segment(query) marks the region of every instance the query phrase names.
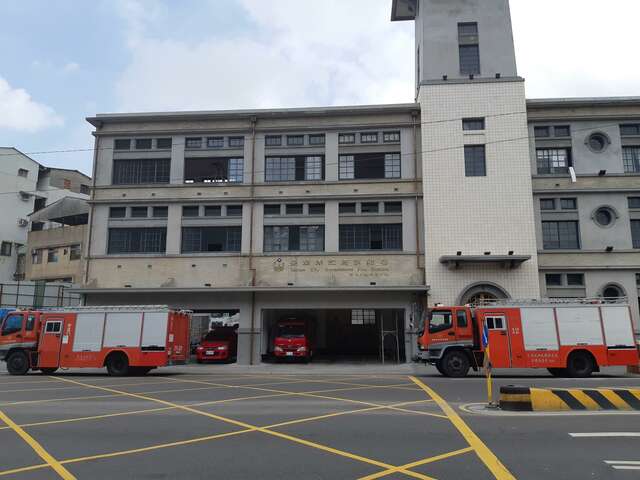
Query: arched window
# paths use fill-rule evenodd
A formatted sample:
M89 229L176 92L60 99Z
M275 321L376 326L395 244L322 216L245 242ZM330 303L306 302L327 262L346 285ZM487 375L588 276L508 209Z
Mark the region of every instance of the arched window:
M607 284L602 290L601 297L607 301L615 302L616 300L627 296L621 287L615 284Z
M503 289L497 285L489 284L477 284L469 286L460 297L459 304L464 305L470 304L473 305L481 305L496 300L510 298L510 295Z

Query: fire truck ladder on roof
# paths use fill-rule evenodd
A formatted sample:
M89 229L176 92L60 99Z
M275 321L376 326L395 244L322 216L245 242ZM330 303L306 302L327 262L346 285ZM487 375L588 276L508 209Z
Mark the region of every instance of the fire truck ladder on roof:
M564 305L593 305L616 304L624 305L628 304L628 297L588 297L586 298L553 298L531 299L489 299L478 302L472 305L477 307L488 306L531 306Z
M52 312L119 312L144 311L168 311L172 309L166 305L120 305L118 306L87 306L65 307L50 307L38 308L39 311ZM191 310L183 309L174 309L177 311L183 313L191 313Z

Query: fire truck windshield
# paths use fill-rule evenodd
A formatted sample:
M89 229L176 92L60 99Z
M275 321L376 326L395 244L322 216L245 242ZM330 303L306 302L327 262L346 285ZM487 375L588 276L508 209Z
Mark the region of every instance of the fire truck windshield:
M452 327L452 315L451 311L432 311L432 312L429 324L429 333L436 333L441 331L446 330Z

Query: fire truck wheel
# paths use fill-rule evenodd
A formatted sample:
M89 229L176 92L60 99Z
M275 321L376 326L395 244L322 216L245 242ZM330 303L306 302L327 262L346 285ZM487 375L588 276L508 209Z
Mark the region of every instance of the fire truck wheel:
M10 374L15 375L25 375L28 371L30 367L29 359L26 353L22 351L16 351L9 356L6 361L7 365L7 369Z
M446 377L458 378L465 377L470 369L470 362L468 357L464 351L458 350L446 352L441 361L443 373Z
M57 371L59 369L57 368L40 368L41 373L47 375L51 375Z
M591 375L595 368L593 357L589 353L582 351L578 351L572 353L569 357L567 363L567 368L566 370L569 376L575 378L585 378L591 376Z
M441 360L437 360L435 364L435 367L440 374L442 375L446 375L443 369Z
M128 358L125 354L121 353L113 353L106 359L106 364L107 370L109 375L114 376L125 376L129 374L129 363Z
M552 376L557 377L566 377L567 375L567 370L563 368L549 368L547 369Z

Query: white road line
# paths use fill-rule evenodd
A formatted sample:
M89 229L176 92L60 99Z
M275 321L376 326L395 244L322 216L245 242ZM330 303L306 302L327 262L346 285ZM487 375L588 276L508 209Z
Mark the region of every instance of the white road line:
M636 465L640 466L640 461L606 461L605 459L605 463L609 464L622 465Z
M640 471L640 466L621 466L613 465L612 468L618 470L636 470Z
M587 438L591 437L595 438L612 437L636 437L640 438L640 432L596 432L594 433L569 433L570 436L576 438Z

